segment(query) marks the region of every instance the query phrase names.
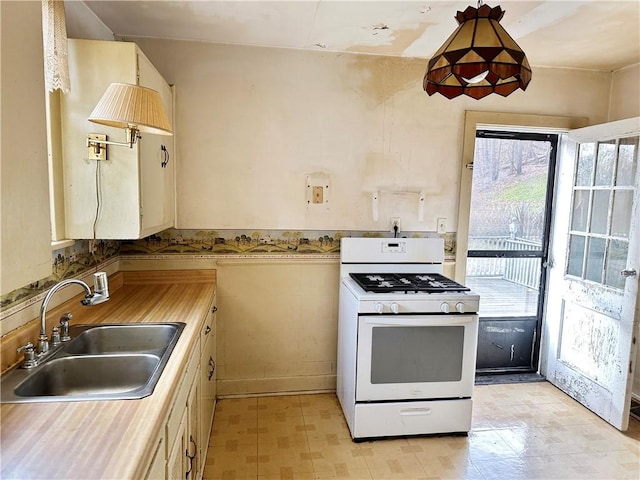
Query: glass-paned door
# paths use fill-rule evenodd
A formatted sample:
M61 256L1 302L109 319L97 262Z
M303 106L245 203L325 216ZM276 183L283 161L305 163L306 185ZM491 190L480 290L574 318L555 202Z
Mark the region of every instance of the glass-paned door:
M537 371L537 367L546 263L550 223L550 213L558 136L554 134L477 130L476 136L473 171L466 271L466 284L480 295L480 330L478 342L477 372Z
M640 386L633 383L636 359L638 323L637 313L638 269L640 262L640 241L638 192L640 188L640 174L638 170L640 117L570 131L558 167L557 204L567 206L556 211L554 217L551 253L553 261L549 273L549 287L545 321L545 356L544 373L550 382L621 430L627 429L632 389L638 395Z

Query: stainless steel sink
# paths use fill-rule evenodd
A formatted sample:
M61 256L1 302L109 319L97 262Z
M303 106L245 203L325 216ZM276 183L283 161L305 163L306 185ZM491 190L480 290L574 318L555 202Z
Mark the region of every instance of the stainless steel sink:
M155 371L160 361L159 356L147 354L126 355L102 355L78 357L65 357L54 359L46 363L14 389L14 393L19 397L62 396L93 396L133 394L133 398L137 398L137 393L146 387L149 379Z
M175 324L119 324L117 325L104 325L92 327L86 325L70 326L70 333L73 339L64 345L63 350L70 354L100 354L157 352L163 350L168 346L175 335L177 327Z
M16 368L0 378L0 399L2 403L66 402L70 401L139 399L151 394L185 326L181 321L175 323L87 325L71 326L72 339L58 347L37 367L30 369Z

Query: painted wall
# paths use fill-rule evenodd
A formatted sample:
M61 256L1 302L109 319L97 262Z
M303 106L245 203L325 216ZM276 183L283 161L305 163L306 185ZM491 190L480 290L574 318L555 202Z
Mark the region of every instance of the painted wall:
M403 230L435 231L437 217L446 217L449 232L456 229L463 121L465 109L524 113L585 116L595 123L606 122L611 79L610 73L542 68L534 69L533 81L526 92L519 91L506 98L496 96L477 101L465 98L448 100L441 96L428 97L420 87L427 62L417 59L208 44L191 42L136 38L137 42L169 83L176 84L176 156L179 163L177 184L178 228L386 230L391 216L400 217ZM324 171L330 179L328 208L307 207L305 196L305 175ZM379 190L379 222L373 220L372 194ZM419 217L419 191L426 193L423 222Z
M65 18L67 30L67 34L69 38L77 38L99 40L114 40L114 34L82 1L71 1L67 0L65 2Z
M46 128L45 119L45 97L42 37L41 2L32 1L24 2L2 1L0 5L1 65L0 71L1 97L1 161L0 176L1 188L0 209L1 254L0 295L11 291L47 276L51 273L51 260Z
M633 117L640 116L640 64L636 64L616 71L612 73L612 82L609 121L613 121Z

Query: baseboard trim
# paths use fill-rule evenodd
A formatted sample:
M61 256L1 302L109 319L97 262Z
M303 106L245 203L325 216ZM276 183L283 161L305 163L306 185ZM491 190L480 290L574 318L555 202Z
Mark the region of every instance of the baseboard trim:
M335 391L336 387L336 375L318 375L316 376L303 376L250 379L234 379L230 380L220 379L217 382L217 393L219 397L271 395L294 394L316 392L326 392Z

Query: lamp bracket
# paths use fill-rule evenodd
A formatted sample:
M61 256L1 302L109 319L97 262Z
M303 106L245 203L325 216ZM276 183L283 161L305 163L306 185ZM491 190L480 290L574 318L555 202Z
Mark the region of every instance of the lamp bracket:
M86 145L88 149L88 160L107 161L107 148L102 148L101 144L112 143L107 141L107 135L103 134L88 134L87 137Z
M131 148L130 144L126 142L119 142L109 141L98 139L91 138L100 136L105 137L107 136L105 135L89 134L87 138L87 146L95 147L100 148L100 145L114 145L123 146Z
M133 146L141 137L138 129L134 127L125 128L126 134L127 142L116 142L107 140L107 135L103 134L87 134L86 146L89 149L88 156L90 160L94 160L103 161L107 160L107 145L113 145L133 148Z

